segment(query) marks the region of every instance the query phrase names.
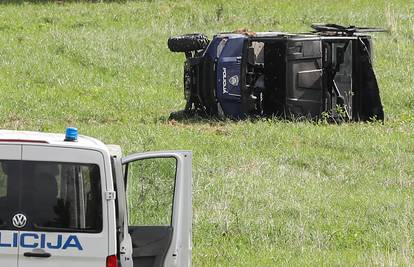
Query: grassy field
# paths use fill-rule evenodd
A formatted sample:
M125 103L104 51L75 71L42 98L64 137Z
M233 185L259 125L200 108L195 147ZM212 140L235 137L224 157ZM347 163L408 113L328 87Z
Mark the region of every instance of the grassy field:
M82 134L94 136L108 143L120 143L125 153L163 149L191 149L194 154L194 202L193 265L198 266L404 266L414 266L414 2L402 0L389 1L349 0L280 1L268 0L246 1L147 1L116 3L28 3L16 1L0 4L0 128L63 132L66 126L76 125ZM245 27L253 30L308 31L311 22L328 22L390 28L390 33L374 34L375 50L375 66L386 116L386 123L355 123L336 125L285 122L274 120L246 121L204 121L172 122L167 120L169 113L183 108L182 85L183 55L170 53L165 42L170 35L201 31L208 34Z

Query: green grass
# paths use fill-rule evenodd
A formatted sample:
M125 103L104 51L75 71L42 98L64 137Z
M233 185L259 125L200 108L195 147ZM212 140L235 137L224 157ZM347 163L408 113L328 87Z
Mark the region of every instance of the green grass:
M192 149L194 154L194 205L193 266L304 266L414 266L414 75L414 2L401 0L389 1L275 1L271 0L243 1L187 1L149 1L93 4L81 3L25 3L21 1L0 5L0 128L62 132L67 125L77 126L82 133L96 137L107 143L119 143L126 152L172 149ZM169 113L183 108L182 89L183 55L170 53L165 43L170 35L192 32L214 33L245 27L255 30L308 31L311 22L327 22L391 28L391 33L374 34L375 66L386 116L386 123L328 125L302 122L296 123L268 120L234 122L222 121L171 122L167 120Z

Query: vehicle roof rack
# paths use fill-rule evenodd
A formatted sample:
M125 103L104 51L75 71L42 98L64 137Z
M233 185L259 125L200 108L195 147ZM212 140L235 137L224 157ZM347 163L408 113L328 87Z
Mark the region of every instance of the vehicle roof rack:
M325 35L336 35L351 36L357 33L379 32L387 32L387 30L382 28L368 27L359 27L351 25L349 26L348 27L336 24L313 24L310 26L314 29L313 33L317 33Z

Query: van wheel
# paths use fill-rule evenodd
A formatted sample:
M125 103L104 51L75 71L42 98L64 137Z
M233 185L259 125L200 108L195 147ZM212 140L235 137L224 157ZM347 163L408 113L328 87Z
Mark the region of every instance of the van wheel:
M200 50L205 49L209 43L209 41L207 37L203 34L197 33L193 34L188 34L179 36L171 37L168 40L168 46L171 52L188 52Z

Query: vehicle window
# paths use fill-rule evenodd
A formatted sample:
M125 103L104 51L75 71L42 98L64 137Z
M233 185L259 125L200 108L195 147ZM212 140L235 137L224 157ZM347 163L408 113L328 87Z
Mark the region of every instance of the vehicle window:
M18 187L17 189L18 182L17 177L19 173L19 161L0 161L0 190L1 194L0 199L0 229L9 229L11 224L11 219L13 214L17 210L19 202L18 193Z
M7 204L7 209L0 213L0 219L7 224L2 226L8 228L13 228L10 223L13 215L17 213L23 213L27 218L28 223L25 230L35 230L95 232L100 232L102 228L102 207L101 184L99 166L92 164L64 163L48 162L24 161L1 161L4 176L8 182L4 190L6 193L3 202Z
M7 194L7 181L8 177L7 176L3 170L3 168L0 168L0 226L4 226L6 222L6 218L4 218L8 215L6 214L5 213L7 206L6 200Z
M7 176L3 171L1 167L0 169L0 198L2 198L6 196L7 194Z
M128 198L129 225L153 225L164 226L171 225L173 203L174 197L176 170L176 166L177 162L175 158L154 158L152 159L139 160L129 164L128 169L128 186L127 184Z

